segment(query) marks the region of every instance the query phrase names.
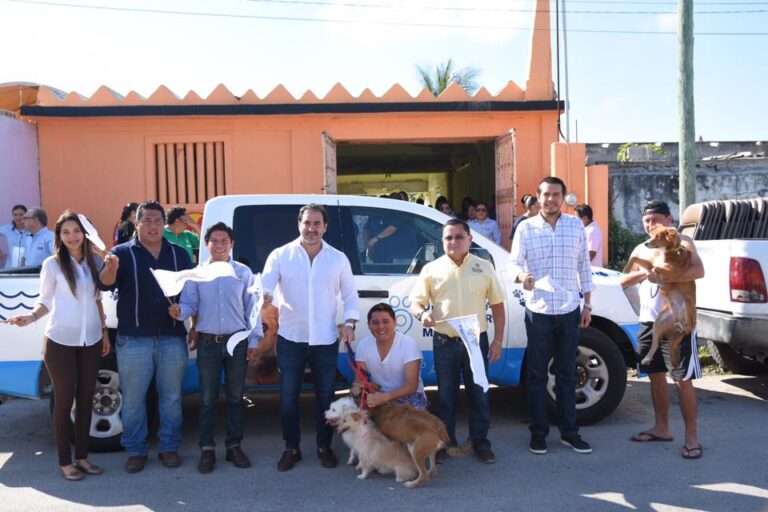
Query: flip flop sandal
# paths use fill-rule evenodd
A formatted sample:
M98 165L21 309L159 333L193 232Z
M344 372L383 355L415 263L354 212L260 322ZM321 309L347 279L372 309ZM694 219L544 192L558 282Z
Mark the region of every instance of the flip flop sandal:
M666 438L658 436L648 431L644 431L635 435L630 438L631 441L640 443L647 442L670 442L674 439L671 437Z
M684 459L688 459L692 460L701 458L703 452L701 444L696 445L692 447L683 446L682 456Z

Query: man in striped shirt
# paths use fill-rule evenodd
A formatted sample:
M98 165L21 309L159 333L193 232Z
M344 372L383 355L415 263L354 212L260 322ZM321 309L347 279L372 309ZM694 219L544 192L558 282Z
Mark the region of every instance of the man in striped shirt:
M532 419L530 427L531 437L529 449L532 453L543 454L547 452L546 438L549 432L547 397L548 366L550 358L554 357L555 386L561 443L580 453L591 453L592 449L579 435L575 412L576 360L579 338L579 329L589 326L591 319L591 293L594 287L583 225L579 219L560 212L566 191L566 184L558 177L546 177L540 183L538 189L539 214L520 224L515 233L508 265L510 272L527 291L525 321L528 344L526 353L528 406ZM580 294L584 296L584 306L580 309Z

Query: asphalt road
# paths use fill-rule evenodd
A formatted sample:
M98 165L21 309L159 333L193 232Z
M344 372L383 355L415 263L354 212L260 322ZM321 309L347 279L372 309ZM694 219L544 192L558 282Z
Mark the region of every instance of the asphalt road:
M490 437L499 462L487 467L471 455L439 466L439 475L422 488L408 490L395 483L393 478L375 475L361 482L352 467L341 465L332 471L321 467L315 456L311 397L303 400L304 459L292 472L278 473L274 467L282 449L276 396L256 396L246 414L246 439L243 446L253 461L252 469L238 469L223 461L223 446L219 449L217 469L207 476L197 473L196 406L195 398L185 400L183 467L173 470L162 467L153 448L147 468L139 474L129 475L122 470L126 453L93 454L91 460L107 469L104 475L70 483L58 476L47 401L12 400L0 405L0 511L72 511L76 510L163 511L380 511L481 511L542 510L594 511L638 510L673 511L768 511L768 377L716 376L699 380L700 437L705 453L699 461L681 459L683 425L675 401L671 415L675 442L638 444L627 441L631 435L649 426L652 416L647 380L630 379L624 400L615 413L601 424L581 429L585 438L593 444L594 453L582 456L558 444L555 430L549 438L550 452L540 457L528 452L524 393L519 390L491 390L493 428ZM348 452L337 437L334 448L344 461ZM466 435L466 419L461 417L459 437Z

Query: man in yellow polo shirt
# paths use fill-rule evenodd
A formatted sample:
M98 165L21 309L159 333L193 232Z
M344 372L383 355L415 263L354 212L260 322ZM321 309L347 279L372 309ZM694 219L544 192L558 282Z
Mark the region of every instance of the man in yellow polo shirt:
M442 233L445 255L424 266L411 294L411 311L424 327L431 327L433 331L433 346L434 362L438 385L438 415L445 424L452 443L456 445L455 428L456 406L461 377L464 383L470 408L469 431L475 453L482 462L490 464L497 461L487 437L490 422L490 415L488 395L480 386L474 384L469 356L458 334L444 319L473 314L477 314L480 327L480 345L487 373L489 355L492 363L500 358L505 324L504 291L491 263L468 253L473 240L468 225L460 219L451 219L444 224ZM494 327L494 339L489 348L487 331L486 302L491 304ZM442 449L438 454L438 462L442 463L447 460L447 453Z

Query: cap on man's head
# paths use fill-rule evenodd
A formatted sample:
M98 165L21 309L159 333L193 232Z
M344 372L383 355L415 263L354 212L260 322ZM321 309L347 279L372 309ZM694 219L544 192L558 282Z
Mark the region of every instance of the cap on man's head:
M643 208L643 215L659 214L667 216L672 214L671 213L670 209L666 202L658 200L651 200L646 203Z

